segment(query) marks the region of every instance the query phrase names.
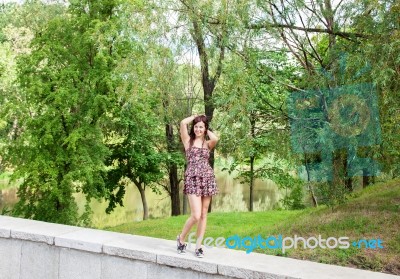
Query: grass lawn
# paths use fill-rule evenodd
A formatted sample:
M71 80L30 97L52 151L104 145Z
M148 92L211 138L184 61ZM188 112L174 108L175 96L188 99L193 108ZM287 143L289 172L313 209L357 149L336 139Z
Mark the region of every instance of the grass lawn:
M320 248L312 249L297 248L288 250L283 253L281 249L264 249L256 248L256 252L309 260L319 262L359 268L400 275L400 179L370 186L362 191L353 194L346 203L330 209L324 206L296 211L237 212L231 213L209 213L206 237L222 237L227 238L234 235L255 237L259 235L265 238L271 235L275 236L292 237L297 236L305 238L322 236L325 240L329 237L348 237L350 244L349 249L324 249ZM187 215L160 219L155 219L126 224L106 229L109 230L138 235L142 235L173 240L181 229L188 216ZM380 239L383 243L383 248L352 247L352 243L361 239Z

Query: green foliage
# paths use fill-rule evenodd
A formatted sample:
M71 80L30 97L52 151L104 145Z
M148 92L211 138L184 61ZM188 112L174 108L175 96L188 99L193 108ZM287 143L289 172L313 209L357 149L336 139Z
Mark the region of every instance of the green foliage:
M291 76L291 67L287 62L285 55L281 53L271 54L267 56L261 51L254 49L246 49L242 58L233 56L227 65L225 75L217 95L214 99L217 106L228 113L221 112L221 117L217 120L222 122L221 127L221 141L225 142L221 149L222 153L234 158L229 168L231 173L234 169L240 170L238 176L245 183L251 185L255 178L272 179L286 194L282 204L286 208L297 208L301 206L303 196L298 181L293 176L289 174L291 161L287 118L283 109L285 102L287 91L277 85ZM275 80L270 77L275 75L280 76L280 80Z
M158 188L152 183L159 180L163 177L163 173L161 169L161 164L167 155L160 152L156 148L162 138L160 136L160 131L157 126L158 123L155 115L151 115L149 108L145 108L145 104L141 103L133 104L127 101L121 108L116 110L114 116L113 130L118 132L109 141L109 146L111 153L106 162L109 168L107 175L107 181L106 186L110 195L107 199L109 199L109 205L106 211L109 214L118 204L123 206L122 200L125 193L125 187L127 182L122 179L126 178L133 183L139 188L143 186L143 190L148 184L155 192Z
M281 200L283 208L293 210L301 209L305 208L304 203L304 185L303 181L297 178L290 173L290 166L283 160L277 160L276 158L272 157L269 163L265 164L257 170L256 174L260 177L269 179L275 182L280 190L285 194Z
M229 172L237 171L243 182L251 185L256 178L273 180L285 194L281 205L286 208L302 208L303 185L296 179L295 166L305 162L319 163L321 154L309 153L302 157L291 152L287 102L288 94L298 89L318 91L339 86L366 83L375 85L379 98L379 117L382 133L382 144L358 147L357 156L380 161L383 171L393 177L400 176L399 82L400 44L399 21L400 7L398 1L390 0L341 1L337 3L326 1L314 6L306 1L290 0L277 5L272 1L241 1L237 2L110 0L89 1L73 0L68 5L32 0L21 5L14 3L0 5L0 126L1 170L13 172L13 178L23 180L18 193L20 200L13 213L25 217L72 224L87 223L91 212L88 204L83 215L79 216L73 195L79 191L85 194L89 203L92 198L105 199L109 202L108 212L122 203L127 179L138 185L160 191L156 186L167 173L161 166L184 165L179 140L166 142L164 136L166 123L178 131L179 119L204 105L200 77L207 63L213 95L212 106L207 102L208 108L216 108L212 127L221 134L216 155L229 157ZM334 206L345 202L347 191L344 185L345 170L339 159L335 166L335 180L330 184L313 184L322 203ZM332 152L333 157L341 155L323 129L316 128L301 134L300 139L319 138L318 144ZM304 28L318 28L321 32L294 30L288 22L299 24L299 15L303 18ZM202 60L193 61L199 51L196 39L205 42ZM329 108L319 111L324 125L329 125ZM344 73L340 58L343 53L348 54ZM211 78L221 69L218 81Z
M381 5L377 6L375 11L376 17L370 17L360 18L356 25L356 28L368 28L368 30L373 30L376 36L371 37L365 47L360 48L360 56L357 56L358 60L367 59L371 64L371 70L368 75L376 83L379 94L380 108L380 116L382 131L382 143L379 154L375 153L383 165L385 172L391 173L394 178L400 175L400 144L399 140L400 136L399 121L398 104L400 100L398 93L400 89L398 81L400 77L398 71L400 64L399 56L400 54L400 46L399 42L400 38L400 28L398 19L400 14L400 6L398 2L394 1L388 1L387 5Z
M348 34L338 33L334 36L328 32L314 33L301 32L295 35L292 28L277 28L286 38L286 45L295 56L304 69L298 85L302 89L312 89L317 94L327 89L333 89L344 85L348 91L352 87L357 90L359 94L364 94L366 90L355 86L362 83L375 84L379 95L380 125L382 129L382 142L377 142L366 147L358 143L357 155L364 158L370 158L381 163L382 171L394 176L398 175L398 146L399 131L397 118L398 88L396 80L398 75L398 52L399 6L396 1L364 1L332 3L336 8L325 5L331 1L321 3L320 7L312 7L305 1L289 1L281 7L284 12L278 16L274 23L298 22L295 18L304 11L303 18L306 26L320 26L332 16L331 21L332 30L340 32L346 30ZM344 169L338 170L347 164L345 158L343 163L333 166L339 171L334 172L333 182L329 185L322 183L319 189L323 202L332 205L344 202L347 191L344 180L347 174ZM325 150L332 150L333 156L340 155L341 151L335 149L337 138L333 141L329 140L321 129L315 128L302 134L297 140L319 137L321 139L318 143ZM328 106L323 112L321 126L334 125L329 116L334 110ZM312 158L321 159L320 154L306 154L305 157ZM347 137L346 141L355 143L359 139L355 137ZM380 138L380 129L374 131L375 138ZM343 54L347 60L342 64ZM313 17L321 13L324 17ZM378 122L376 114L373 119ZM313 11L310 15L306 10Z
M112 1L98 1L87 9L79 3L71 3L68 13L53 18L33 40L31 45L32 53L21 56L19 60L19 80L23 90L23 103L19 104L21 116L19 120L21 131L17 138L9 143L6 159L15 169L13 178L24 177L23 182L18 190L19 201L14 209L14 215L64 224L88 224L90 209L86 204L84 215L80 216L73 196L77 191L85 194L88 204L92 198L100 198L108 195L105 186L104 178L105 168L104 161L109 152L103 141L102 123L108 118L107 112L116 98L115 89L119 81L113 72L124 46L118 32L118 20L112 16L115 6Z

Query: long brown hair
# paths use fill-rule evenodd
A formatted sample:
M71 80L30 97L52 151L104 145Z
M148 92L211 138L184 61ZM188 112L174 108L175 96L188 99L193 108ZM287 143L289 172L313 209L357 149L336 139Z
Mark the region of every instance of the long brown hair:
M192 124L189 134L190 138L189 143L190 148L193 144L194 140L196 136L194 132L194 126L199 122L203 122L205 126L205 131L207 131L209 126L208 121L208 119L206 115L198 115L200 116L196 116L193 121ZM204 135L204 139L205 141L205 137Z

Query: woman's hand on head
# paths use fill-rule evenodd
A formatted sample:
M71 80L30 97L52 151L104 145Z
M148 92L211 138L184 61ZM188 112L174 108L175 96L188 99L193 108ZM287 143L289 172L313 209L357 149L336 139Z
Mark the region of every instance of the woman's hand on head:
M207 131L207 135L209 138L208 145L209 143L209 148L212 149L214 148L217 143L219 139L218 138L211 130L212 129L208 129Z

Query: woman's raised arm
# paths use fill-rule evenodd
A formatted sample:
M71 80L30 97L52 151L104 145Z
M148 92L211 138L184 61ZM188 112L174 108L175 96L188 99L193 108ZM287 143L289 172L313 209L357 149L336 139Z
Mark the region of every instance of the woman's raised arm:
M189 133L188 132L187 125L194 120L197 115L193 115L183 119L180 123L180 133L181 139L186 149L188 143L190 139Z
M216 145L219 139L211 130L207 130L207 134L209 138L208 145L210 150L214 148Z

